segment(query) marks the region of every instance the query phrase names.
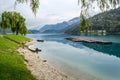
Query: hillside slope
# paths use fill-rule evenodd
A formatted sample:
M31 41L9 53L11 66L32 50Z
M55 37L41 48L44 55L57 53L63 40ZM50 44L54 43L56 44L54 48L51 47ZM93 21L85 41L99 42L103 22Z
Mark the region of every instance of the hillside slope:
M95 30L93 31L98 30L104 30L108 33L106 34L120 34L120 8L116 8L118 9L111 10L107 12L101 13L94 16L93 16L91 21L92 23L92 30ZM77 25L73 26L69 29L65 31L65 33L70 34L78 34L80 31L80 25L79 24L75 24Z
M74 25L78 23L79 23L80 19L81 18L77 17L72 19L71 20L62 22L63 23L52 24L46 25L42 27L39 31L42 33L64 33L67 29L71 27L70 25Z

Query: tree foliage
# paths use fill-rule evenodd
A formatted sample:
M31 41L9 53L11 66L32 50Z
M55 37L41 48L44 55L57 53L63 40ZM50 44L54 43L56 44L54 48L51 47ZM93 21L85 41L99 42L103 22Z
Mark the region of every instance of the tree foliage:
M89 13L90 14L89 12L93 11L97 8L96 7L100 9L102 12L112 9L119 7L120 7L120 0L78 0L78 4L81 5L81 15L80 13L81 19L81 24L80 22L81 29L83 27L84 29L87 25L87 27L91 27L92 26L87 20L86 22L86 18L90 17ZM97 6L94 5L95 3L96 5Z
M25 23L25 18L24 17L19 14L21 13L13 12L6 12L6 11L2 13L2 21L0 23L2 29L10 29L11 27L11 31L14 33L16 33L16 35L19 33L23 35L25 35L27 33L27 29Z
M106 13L106 12L99 14L98 14L93 17L92 18L91 23L92 21L92 29L95 30L106 30L107 33L112 34L118 34L116 33L120 34L120 6L119 8L111 10Z
M11 22L9 18L10 18L10 12L6 12L2 13L2 21L0 22L0 26L3 30L5 35L5 29L9 29L11 26L10 22L11 24Z
M89 24L86 20L86 18L90 17L89 13L90 15L89 11L90 9L90 11L95 9L96 7L94 4L95 2L97 6L101 11L106 11L112 8L115 8L120 7L120 0L78 0L78 4L81 5L81 11L80 15L81 19L81 24L80 22L81 27L84 27L82 29L84 30L86 26L89 26L90 29L91 25L92 24ZM29 2L30 4L30 6L32 10L34 13L35 15L37 11L37 10L39 7L39 0L16 0L15 4L16 3L20 3Z
M37 11L37 9L38 9L40 4L39 1L40 0L16 0L15 2L15 6L19 3L29 3L32 10L35 15L36 15Z
M100 10L104 11L105 10L109 10L111 8L115 8L119 6L120 6L120 0L78 0L78 4L82 5L81 6L81 14L84 14L86 17L86 14L89 15L87 14L89 9L95 9L95 5L92 4L96 3L97 5L100 9ZM35 15L37 11L37 9L38 9L40 4L39 0L16 0L15 3L15 5L19 3L28 3L29 2L31 8Z
M98 34L98 33L100 30L102 35L102 30L104 32L105 30L106 34L120 34L120 6L119 8L110 10L110 11L105 12L101 13L98 14L94 16L87 19L86 21L90 23L88 24L91 24L91 27L88 28L88 26L87 29L82 29L83 31L88 33L89 34L90 34L89 30L90 31L94 34ZM80 28L85 28L87 27L80 27L80 23L75 23L73 26L72 24L68 30L67 29L65 33L70 34L76 34L74 35L79 34L80 34Z

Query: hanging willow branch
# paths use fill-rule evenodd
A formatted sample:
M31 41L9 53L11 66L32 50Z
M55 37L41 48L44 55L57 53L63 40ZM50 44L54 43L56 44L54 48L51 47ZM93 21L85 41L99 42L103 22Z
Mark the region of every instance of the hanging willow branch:
M95 1L97 4L97 5L100 9L100 10L104 11L109 9L112 8L110 7L115 8L120 6L120 0L78 0L78 4L81 4L81 9L82 7L81 14L85 15L85 16L89 14L88 11L88 10L92 8L93 10L95 8L93 4ZM34 14L38 13L37 12L37 8L38 9L40 4L39 1L40 0L16 0L15 3L15 5L19 3L30 3L30 6Z
M108 10L112 8L113 9L119 7L120 7L120 0L78 0L78 3L81 7L81 11L80 15L81 19L81 24L80 22L81 30L83 30L86 26L90 27L88 26L92 27L91 26L90 24L92 23L88 23L90 22L85 19L91 16L90 15L89 11L92 12L90 11L94 11L95 7L96 9L95 5L92 4L96 3L97 7L103 12Z
M15 2L15 6L20 3L29 3L31 8L32 12L36 15L38 9L40 5L40 4L39 0L16 0Z
M92 26L88 23L90 22L86 20L86 18L90 17L89 13L90 15L89 10L92 11L93 9L93 12L96 7L96 6L92 4L96 3L98 8L103 12L108 10L112 8L115 8L120 7L120 0L78 0L78 5L81 5L81 11L80 15L81 19L81 27L91 26L90 27ZM15 5L19 3L29 3L32 10L35 15L36 15L38 9L40 4L39 1L40 0L16 0L15 3Z
M94 8L93 2L94 4L96 1L98 8L99 6L100 10L104 11L110 9L111 8L115 8L120 6L120 0L78 0L78 4L81 4L82 12L85 8L86 9Z

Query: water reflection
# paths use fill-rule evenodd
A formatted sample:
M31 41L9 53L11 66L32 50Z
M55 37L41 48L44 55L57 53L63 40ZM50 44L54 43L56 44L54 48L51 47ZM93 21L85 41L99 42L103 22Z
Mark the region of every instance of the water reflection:
M112 55L120 58L120 43L115 43L107 45L98 44L88 43L83 43L84 45L97 51L102 52L106 54Z
M42 39L46 41L53 41L62 43L71 45L72 46L78 48L83 48L83 45L90 48L100 52L102 52L106 54L112 55L120 58L120 35L115 35L101 36L77 36L62 34L34 34L36 35L33 34L29 35L28 34L29 38L31 35L32 37L33 38L36 40L38 39ZM68 37L72 37L81 38L89 39L102 40L109 41L113 42L113 44L107 45L98 44L92 43L83 43L77 42L77 43L66 40L64 39ZM32 35L33 35L34 35L33 37Z
M109 37L110 41L112 39L113 44L111 45L102 45L98 44L84 43L77 43L66 40L63 38L70 37L66 35L27 35L30 37L36 39L43 39L46 41L42 43L38 43L35 45L33 46L39 47L41 48L43 53L46 53L44 54L40 54L42 53L38 54L43 57L49 61L50 62L51 60L51 63L55 64L55 67L61 66L60 70L65 71L73 76L74 75L77 79L75 80L80 80L78 79L82 76L84 80L119 80L120 78L120 50L119 37L114 38L114 39L110 36ZM107 38L105 37L95 36L97 37L90 37L91 40L91 38L98 39L102 39L107 40L108 36ZM93 79L87 78L85 77L89 75L91 75L97 77L97 79ZM75 37L89 38L88 36L72 36ZM110 55L114 55L115 56L110 56ZM115 57L116 56L118 57ZM57 65L59 66L56 66ZM81 73L82 72L84 73Z

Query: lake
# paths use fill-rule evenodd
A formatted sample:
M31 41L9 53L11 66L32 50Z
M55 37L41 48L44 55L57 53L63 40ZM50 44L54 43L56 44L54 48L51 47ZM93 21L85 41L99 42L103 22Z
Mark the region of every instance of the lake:
M48 63L49 64L50 64L59 70L70 76L74 77L75 79L76 80L120 80L120 35L116 35L98 36L77 36L61 34L29 34L26 36L36 40L39 39L46 40L43 42L38 42L34 45L31 46L34 47L38 47L42 49L42 52L38 52L40 53L38 54L42 59L46 59ZM111 41L114 43L112 44L104 45L100 44L90 43L72 42L64 39L68 37L82 38L100 40Z

